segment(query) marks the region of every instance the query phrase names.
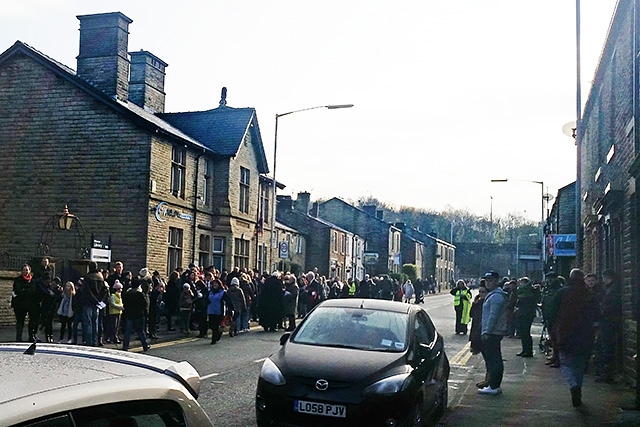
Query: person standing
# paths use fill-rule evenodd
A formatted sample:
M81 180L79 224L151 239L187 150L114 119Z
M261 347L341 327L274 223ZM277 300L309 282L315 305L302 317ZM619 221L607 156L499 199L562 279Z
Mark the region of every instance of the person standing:
M578 269L572 269L569 276L568 285L557 292L555 297L560 301L554 325L555 338L559 349L560 368L568 383L571 394L573 407L579 407L582 403L582 392L583 376L593 349L594 337L594 323L597 317L597 303L588 291L584 279L584 273Z
M108 312L105 321L105 339L107 343L121 344L121 341L118 336L120 327L120 320L124 308L122 302L122 292L123 286L117 278L112 287L112 291L109 300Z
M456 314L456 319L455 330L456 334L467 334L468 330L467 326L470 320L471 294L464 281L460 279L456 282L456 287L451 290L450 294L454 296L454 307Z
M616 371L616 365L615 360L622 327L622 310L621 283L615 271L611 269L607 269L602 274L602 280L605 288L603 297L600 304L599 331L596 350L597 357L596 361L597 365L597 373L596 382L605 382L610 383L615 381Z
M413 298L415 291L414 285L412 283L410 279L406 279L408 280L403 284L402 289L402 291L405 303L410 303L412 298Z
M523 277L519 279L519 285L516 290L517 294L517 299L515 307L515 315L517 327L517 336L521 339L522 351L516 355L522 357L533 357L533 340L531 334L531 326L536 315L537 305L540 298L540 294L538 290L534 288L531 280L527 277Z
M232 337L237 336L238 332L243 330L242 325L242 313L246 312L247 308L245 296L243 291L240 287L240 279L237 277L233 277L230 282L229 288L227 292L232 302L234 309L233 319L229 325L229 336Z
M272 275L268 277L262 286L258 304L259 318L259 322L265 331L277 331L278 327L281 323L283 318L283 283L280 277L280 272L274 271ZM318 287L318 292L322 292L320 287Z
M105 290L106 286L102 275L98 270L98 264L92 260L89 264L89 270L83 281L83 290L81 294L82 306L82 318L83 340L86 346L98 346L98 332L99 310L104 307Z
M142 289L142 281L138 280L132 282L132 287L123 294L122 299L124 310L123 314L125 321L125 329L122 346L123 351L129 351L130 340L132 331L136 331L143 347L143 351L148 351L150 347L145 331L146 327L146 320L148 313L148 299Z
M229 315L233 316L234 309L233 304L227 292L223 287L222 282L218 279L214 279L211 283L208 296L209 303L207 309L209 327L212 331L212 336L210 344L215 345L220 340L222 333L220 330L220 325L225 315Z
M72 344L72 323L74 315L73 306L73 299L76 293L74 283L68 280L63 287L62 298L56 312L59 317L61 325L59 339L58 343L64 343L64 334L68 329L68 339L65 343Z
M480 353L485 361L486 370L485 375L485 379L477 383L476 386L480 389L488 386L489 384L488 368L484 352L484 346L481 334L482 323L483 303L488 292L485 283L485 279L481 280L478 288L478 292L472 304L470 312L471 320L472 318L469 336L471 354L476 354Z
M489 384L485 387L478 389L478 393L482 394L495 395L501 394L502 390L500 389L504 371L504 365L501 350L501 341L503 337L507 333L506 306L506 293L498 286L499 278L499 274L494 271L489 271L484 275L485 285L488 291L483 304L481 337L484 348L484 356L487 368L487 374L489 378Z
M13 308L16 319L16 341L20 343L23 339L24 322L27 315L29 316L28 327L29 342L37 341L36 333L38 328L41 294L31 273L31 268L29 264L24 264L21 269L21 275L14 280L11 302L11 307Z
M283 311L285 316L288 320L286 331L293 331L296 327L296 308L298 304L298 298L299 290L296 278L292 273L285 276L284 281L285 289L283 297Z

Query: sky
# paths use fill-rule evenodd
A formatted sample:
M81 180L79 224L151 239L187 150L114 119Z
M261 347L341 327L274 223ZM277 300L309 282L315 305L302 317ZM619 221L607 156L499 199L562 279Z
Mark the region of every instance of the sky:
M541 220L541 192L552 195L575 180L576 154L574 140L562 133L562 126L576 119L576 2L572 0L320 0L186 0L179 2L164 0L25 0L3 3L0 12L0 53L19 40L75 70L79 39L77 15L120 11L134 21L129 26L129 51L147 50L168 63L165 85L167 112L207 110L218 106L222 87L227 87L228 107L255 107L268 163L273 170L275 115L325 105L354 104L354 108L330 110L322 108L291 114L278 119L276 179L287 187L278 193L295 196L302 191L309 191L313 200L338 197L351 202L370 196L396 208L404 206L439 211L462 209L480 216L516 214L535 221ZM617 0L581 0L581 100L586 101ZM509 179L495 184L490 180Z

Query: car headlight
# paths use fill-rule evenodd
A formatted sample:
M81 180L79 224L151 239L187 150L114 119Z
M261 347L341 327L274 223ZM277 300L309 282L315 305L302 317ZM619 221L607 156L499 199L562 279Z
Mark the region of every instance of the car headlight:
M402 374L394 375L383 379L367 387L364 391L365 394L373 394L388 395L397 393L405 389L409 383L408 379L410 374L408 373L404 373Z
M267 358L263 364L260 375L264 380L271 384L276 385L284 385L286 382L284 377L279 369L276 365L271 359Z

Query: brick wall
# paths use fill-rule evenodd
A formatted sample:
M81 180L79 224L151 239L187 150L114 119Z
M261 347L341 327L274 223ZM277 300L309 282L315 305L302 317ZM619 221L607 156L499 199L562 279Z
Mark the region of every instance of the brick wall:
M14 271L0 270L0 327L12 326L15 325L15 318L12 308L11 310L10 304L12 289L14 279L20 275L20 271Z
M636 133L633 107L634 103L633 83L635 56L633 49L633 1L621 0L618 5L585 109L582 125L579 130L582 191L581 220L585 222L582 270L601 274L604 269L611 268L621 274L623 285L623 311L624 315L622 360L628 382L634 382L636 365L633 357L637 350L636 335L637 325L633 313L639 273L637 264L638 254L637 229L639 220L636 205L635 177L628 172L637 161L634 137Z
M87 242L92 232L99 236L114 235L113 256L141 266L145 261L145 252L149 159L149 136L103 104L26 56L17 54L0 65L0 136L4 154L0 159L0 198L4 201L0 214L0 241L4 250L13 251L34 250L39 242L44 225L51 216L62 211L65 204L81 221ZM52 232L52 255L74 258L74 232Z

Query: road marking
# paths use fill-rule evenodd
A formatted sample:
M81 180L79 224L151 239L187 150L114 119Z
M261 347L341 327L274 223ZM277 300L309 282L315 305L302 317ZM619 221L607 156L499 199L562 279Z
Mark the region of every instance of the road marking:
M450 364L453 365L465 365L468 361L470 357L471 354L469 350L470 348L470 342L467 342L465 346L450 360Z
M218 373L210 373L212 374L205 375L200 377L200 380L203 381L216 376L221 375Z

